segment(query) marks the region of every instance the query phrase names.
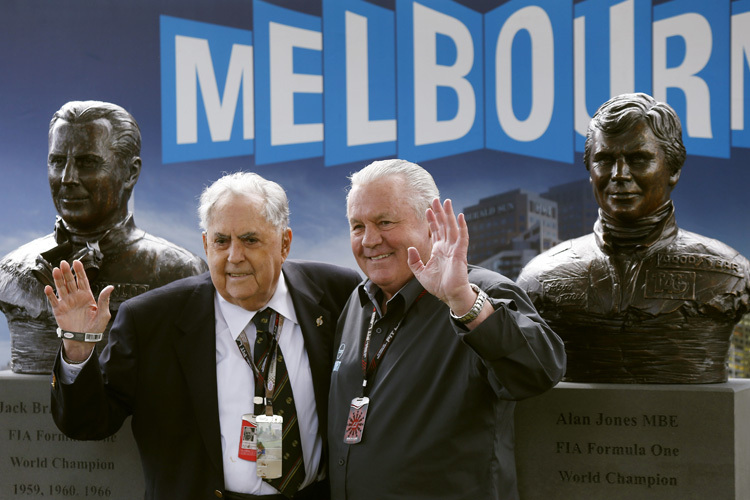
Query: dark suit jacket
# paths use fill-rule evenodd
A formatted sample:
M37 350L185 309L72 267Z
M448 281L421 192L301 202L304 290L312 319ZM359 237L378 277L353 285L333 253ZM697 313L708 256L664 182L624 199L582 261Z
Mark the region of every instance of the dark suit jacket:
M54 383L52 390L52 411L57 426L68 436L77 439L102 439L115 433L128 415L132 415L132 430L140 452L145 479L147 499L203 499L215 497L215 492L224 490L215 360L214 288L209 273L180 280L127 301L121 305L111 331L109 342L98 359L92 357L72 385ZM337 319L348 297L360 280L359 275L351 270L320 263L286 261L283 270L305 341L305 347L310 359L320 430L325 444L327 424L327 401L332 364L332 344ZM52 376L59 376L59 355Z

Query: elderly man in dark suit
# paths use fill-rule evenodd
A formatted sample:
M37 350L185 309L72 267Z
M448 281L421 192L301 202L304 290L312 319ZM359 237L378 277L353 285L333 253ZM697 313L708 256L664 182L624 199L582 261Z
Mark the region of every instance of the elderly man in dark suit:
M319 263L286 261L293 235L288 226L288 203L282 187L255 174L243 173L224 176L203 192L199 211L210 273L178 281L123 303L111 331L109 342L98 359L92 355L94 334L103 331L109 317L107 304L111 288L104 289L96 302L80 262L64 263L53 274L58 295L48 286L46 290L64 341L52 377L52 404L55 421L61 430L75 439L101 439L114 433L131 414L133 433L140 451L146 483L146 498L160 499L253 498L329 498L325 471L326 413L335 323L346 300L360 280L356 271ZM283 420L283 450L276 459L260 427L272 427Z

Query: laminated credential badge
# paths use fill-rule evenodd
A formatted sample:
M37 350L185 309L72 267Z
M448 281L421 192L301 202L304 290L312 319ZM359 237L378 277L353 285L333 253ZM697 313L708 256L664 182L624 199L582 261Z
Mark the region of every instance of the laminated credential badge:
M256 434L257 450L256 469L258 477L272 479L282 477L282 447L283 425L283 417L276 415L268 416L259 414L256 418Z

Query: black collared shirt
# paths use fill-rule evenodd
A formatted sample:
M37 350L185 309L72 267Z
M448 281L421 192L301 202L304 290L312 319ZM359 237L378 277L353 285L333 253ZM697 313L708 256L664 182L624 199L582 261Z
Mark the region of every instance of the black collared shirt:
M376 314L369 353L370 360L380 347L385 336L403 319L400 327L374 374L368 382L370 402L362 442L351 445L344 443L344 431L352 399L360 396L363 376L361 362L365 336L375 304L362 285L350 298L337 329L337 358L334 365L329 403L329 435L332 500L441 499L517 499L513 447L513 401L541 393L554 385L563 375L565 360L563 344L536 312L527 296L510 280L486 270L471 267L469 279L489 294L495 313L470 333L450 318L448 307L432 295L425 294L416 279L412 280L389 301L386 315Z

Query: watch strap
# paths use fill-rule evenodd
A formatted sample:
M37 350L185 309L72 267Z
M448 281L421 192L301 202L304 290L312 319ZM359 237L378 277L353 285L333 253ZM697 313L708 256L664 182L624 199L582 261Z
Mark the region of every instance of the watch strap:
M460 317L455 315L452 310L450 312L451 318L464 325L472 322L478 317L488 297L484 291L476 285L470 282L470 287L478 294L477 298L470 310L467 313Z
M89 342L100 342L103 338L103 333L86 333L74 332L63 330L58 327L56 331L59 338L68 339L76 341Z

